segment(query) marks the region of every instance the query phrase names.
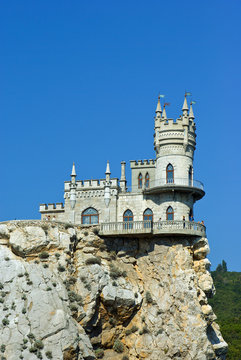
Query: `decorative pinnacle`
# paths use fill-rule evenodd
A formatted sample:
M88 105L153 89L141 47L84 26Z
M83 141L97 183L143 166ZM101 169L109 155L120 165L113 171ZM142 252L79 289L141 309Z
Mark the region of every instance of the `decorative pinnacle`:
M192 106L193 102L191 100L190 106L189 117L190 119L194 119L195 118L194 115Z
M106 171L105 174L111 174L110 169L109 161L107 161Z
M165 120L167 120L166 108L166 104L164 104L163 110L163 114L162 115Z
M76 176L75 164L73 161L73 164L71 176Z
M188 111L188 106L186 96L187 98L188 93L185 93L184 103L183 104L182 111L186 111L184 110Z
M161 96L159 94L158 99L158 101L156 111L156 113L162 113L161 105L160 100Z

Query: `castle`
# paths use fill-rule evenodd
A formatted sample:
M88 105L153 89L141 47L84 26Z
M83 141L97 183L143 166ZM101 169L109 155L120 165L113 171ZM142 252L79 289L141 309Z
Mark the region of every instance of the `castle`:
M65 203L47 204L40 204L41 219L46 219L77 224L88 225L99 224L104 235L113 235L121 233L124 235L148 233L157 234L185 234L202 236L205 232L205 225L193 222L193 211L194 203L205 195L202 182L194 180L193 161L196 144L196 129L192 104L188 108L187 94L185 94L181 115L175 120L167 118L165 103L162 109L159 95L156 111L155 120L154 147L156 154L156 159L146 160L130 161L132 183L130 191L127 187L125 171L126 163L121 161L121 178L111 178L110 166L108 161L104 179L94 180L76 180L75 165L73 165L70 181L66 181L64 185L64 195Z

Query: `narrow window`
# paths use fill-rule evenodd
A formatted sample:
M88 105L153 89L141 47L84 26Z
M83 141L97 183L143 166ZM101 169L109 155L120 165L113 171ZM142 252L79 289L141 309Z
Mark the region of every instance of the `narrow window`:
M174 211L172 207L170 205L167 209L166 214L166 220L174 220Z
M99 222L99 215L97 210L93 208L89 207L91 208L88 208L82 212L82 224L98 224Z
M149 173L146 173L145 178L145 187L148 188L149 188L150 182Z
M141 189L142 189L142 174L140 173L138 177L138 188Z
M188 176L189 178L189 186L192 186L192 168L190 165L189 170Z
M174 183L174 169L172 165L173 164L168 164L167 168L166 169L166 182L169 183Z

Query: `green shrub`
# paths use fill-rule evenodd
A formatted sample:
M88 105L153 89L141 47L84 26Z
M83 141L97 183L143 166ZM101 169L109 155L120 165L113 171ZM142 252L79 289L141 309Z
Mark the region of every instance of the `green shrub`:
M116 321L112 316L109 320L110 325L115 326L116 325Z
M66 270L64 266L63 265L59 265L57 269L58 269L59 272L64 272Z
M36 340L34 344L34 346L38 349L43 349L44 347L44 345L42 341L40 340Z
M22 311L23 314L27 313L26 312L26 308L23 308Z
M101 259L98 257L94 257L90 258L87 258L85 262L86 265L96 264L101 265Z
M33 333L30 333L26 336L30 339L35 339L35 337Z
M4 286L0 281L0 289L1 291L4 287Z
M69 301L71 302L75 302L75 301L80 304L82 304L83 299L82 296L77 294L73 291L69 291L68 293Z
M138 331L138 327L134 325L133 327L132 325L131 332L134 333L137 331Z
M3 343L0 348L0 350L3 354L5 351L6 347Z
M28 299L27 298L25 294L23 295L22 295L21 299L24 300Z
M122 360L129 360L129 357L126 355L125 354L122 358Z
M118 353L122 353L124 350L124 346L122 342L118 339L114 342L113 348L115 352L116 351Z
M60 258L60 254L59 253L55 253L55 256L58 260Z
M45 263L43 266L44 268L48 268L49 266L49 265Z
M38 255L40 259L47 259L49 256L48 252L44 251L45 252L42 252Z
M110 273L109 273L111 278L114 279L116 279L122 276L124 277L128 275L127 274L126 271L122 271L113 264L110 264Z
M29 348L29 352L32 353L36 353L37 352L37 348L34 346L32 346Z
M58 283L54 282L51 284L55 287L58 285L56 284Z
M25 344L29 341L27 339L23 339L23 343Z
M2 298L0 298L0 303L4 303L4 299Z
M150 303L148 304L153 303L153 300L150 292L148 290L145 295L147 303Z
M36 259L34 262L34 263L39 264L39 260Z
M146 334L150 332L146 325L143 325L145 326L141 329L143 330L140 330L139 334L142 335L142 334Z
M11 259L9 257L5 257L5 261L9 261Z
M96 350L95 349L95 354L97 359L99 359L103 358L104 354L104 350L99 348Z
M2 321L2 323L4 326L9 325L9 320L6 318L5 317Z
M8 309L7 305L6 307L5 305L3 308L3 311L7 311Z
M53 289L51 287L46 287L48 288L45 290L50 291Z
M99 230L98 228L94 228L93 231L93 232L96 236L97 234L98 236Z
M48 359L52 359L53 358L52 353L51 351L47 351L45 354Z
M88 236L89 233L87 232L89 231L85 231L84 234L86 236Z
M73 312L77 312L78 311L78 307L74 304L71 304L70 306L70 310Z
M131 329L127 329L125 332L126 337L127 336L131 334L131 332L132 334Z
M112 286L118 286L117 282L115 281L113 281L112 284Z

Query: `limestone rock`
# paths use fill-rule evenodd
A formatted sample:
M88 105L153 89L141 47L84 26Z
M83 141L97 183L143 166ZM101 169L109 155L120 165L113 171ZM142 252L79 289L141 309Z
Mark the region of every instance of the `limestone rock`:
M23 359L32 360L39 358L48 359L46 354L52 354L53 360L95 360L95 349L101 348L104 352L103 360L121 360L125 354L131 360L143 359L150 360L189 359L202 360L225 360L227 346L215 321L216 317L207 300L215 291L209 269L210 263L206 257L209 250L207 238L197 238L193 241L185 238L121 239L101 239L92 228L84 228L43 221L15 221L0 225L0 306L0 334L1 344L6 346L3 356L9 360ZM122 344L121 352L114 351L116 342Z

